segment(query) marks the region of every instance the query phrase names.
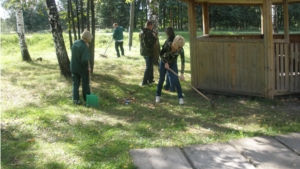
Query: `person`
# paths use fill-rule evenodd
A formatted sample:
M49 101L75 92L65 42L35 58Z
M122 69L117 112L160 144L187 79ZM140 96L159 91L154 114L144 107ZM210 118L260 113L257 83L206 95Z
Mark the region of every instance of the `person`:
M143 56L145 60L146 66L144 73L143 79L141 85L142 86L154 83L153 65L154 45L156 44L157 38L154 32L152 31L153 27L153 22L151 21L147 21L145 27L141 29L141 31L139 35L140 43L140 55L142 55Z
M90 94L89 81L89 74L91 70L90 65L89 67L90 56L89 47L88 43L92 40L93 36L92 35L89 31L85 30L81 35L81 39L74 42L71 49L72 53L70 65L71 73L72 73L73 89L72 96L73 102L76 106L77 105L81 104L79 97L79 93L80 81L82 81L82 92L84 101L86 101L86 94Z
M185 43L185 39L182 36L178 35L174 38L173 42L169 42L167 41L162 47L162 51L161 49L160 56L161 60L159 66L159 79L156 92L156 102L159 103L160 101L161 94L162 88L165 78L166 73L168 72L172 85L176 87L178 95L179 103L180 104L184 104L183 96L182 91L181 85L177 76L172 72L169 70L172 69L177 75L178 73L177 59L181 52L182 54L182 49ZM184 80L184 76L183 71L184 71L184 67L182 65L181 70L180 80Z
M118 23L114 23L113 26L114 27L113 38L115 42L115 49L117 53L117 58L121 57L120 56L119 48L120 48L122 56L124 56L123 40L124 38L123 33L124 29L123 27L118 25Z
M175 34L173 28L171 27L167 27L165 30L166 35L167 37L167 41L166 39L165 43L169 42L173 42L174 38L175 38ZM175 92L175 87L170 83L170 79L168 73L166 73L165 82L166 80L166 85L164 85L164 89L166 90L170 90L171 92Z

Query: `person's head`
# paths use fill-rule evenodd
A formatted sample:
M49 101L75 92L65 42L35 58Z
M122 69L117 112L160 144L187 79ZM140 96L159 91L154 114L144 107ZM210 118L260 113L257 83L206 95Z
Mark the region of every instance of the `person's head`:
M174 31L172 27L167 27L165 30L165 32L168 38L169 37L174 38L175 36L175 35Z
M81 35L81 39L88 43L93 39L93 35L87 30L85 30Z
M178 35L174 38L172 45L176 48L174 49L178 50L182 49L185 43L185 40L182 36Z
M118 27L118 23L114 23L113 26L114 28Z
M153 29L153 22L151 21L147 21L145 25L145 28L147 28L151 30Z

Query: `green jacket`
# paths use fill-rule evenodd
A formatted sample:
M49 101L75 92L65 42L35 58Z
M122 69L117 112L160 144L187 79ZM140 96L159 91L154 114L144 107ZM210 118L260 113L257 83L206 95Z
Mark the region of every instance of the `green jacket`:
M81 40L77 40L73 43L72 48L72 55L70 65L71 72L80 73L87 71L88 71L88 63L90 60L90 53L89 49L86 44L85 41Z
M152 52L154 52L154 48L153 47L157 40L157 38L152 34L155 33L151 30L146 28L142 28L142 29L139 36L140 40L140 55L145 56L151 56L155 53Z
M116 41L123 40L124 38L123 34L124 28L121 26L119 26L115 28L113 34L113 39Z

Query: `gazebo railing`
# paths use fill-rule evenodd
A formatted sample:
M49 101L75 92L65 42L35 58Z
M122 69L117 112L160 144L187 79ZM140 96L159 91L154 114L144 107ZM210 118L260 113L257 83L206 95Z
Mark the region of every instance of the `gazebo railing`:
M274 51L275 73L275 95L300 92L300 43L297 42L293 43L287 43L283 40L279 40L275 39L274 42Z

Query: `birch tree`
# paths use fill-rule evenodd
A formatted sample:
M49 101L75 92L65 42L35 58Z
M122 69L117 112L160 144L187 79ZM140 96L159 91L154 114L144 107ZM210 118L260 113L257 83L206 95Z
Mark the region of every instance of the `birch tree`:
M32 60L29 53L26 42L25 37L24 24L23 15L23 11L21 5L22 4L19 4L17 9L16 10L17 29L18 36L19 40L20 50L21 48L21 53L23 61L32 61Z
M51 29L52 34L55 46L56 52L57 57L59 65L61 72L62 75L67 78L71 77L70 64L70 60L69 60L66 48L63 37L60 19L59 16L55 1L56 0L46 0L46 4L48 9L48 19L50 23Z

